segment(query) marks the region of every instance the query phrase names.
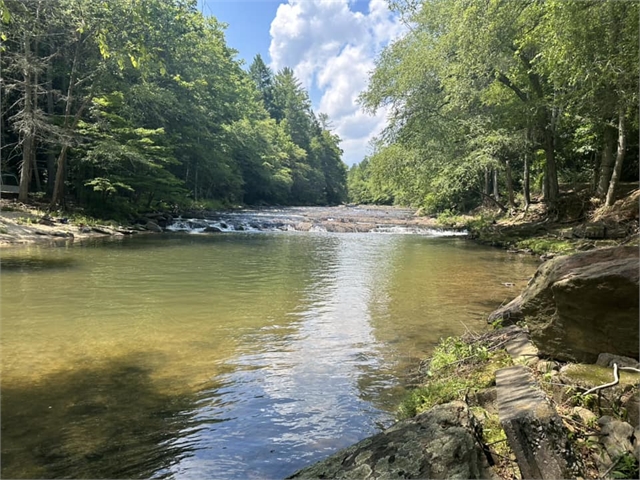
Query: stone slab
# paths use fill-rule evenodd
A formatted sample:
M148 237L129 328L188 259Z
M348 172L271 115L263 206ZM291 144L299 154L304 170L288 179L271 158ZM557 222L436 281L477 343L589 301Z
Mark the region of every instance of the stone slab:
M513 366L496 371L497 397L499 417L510 445L515 454L523 478L548 479L574 478L580 476L581 468L573 452L560 418L555 410L537 384L529 369L523 366Z

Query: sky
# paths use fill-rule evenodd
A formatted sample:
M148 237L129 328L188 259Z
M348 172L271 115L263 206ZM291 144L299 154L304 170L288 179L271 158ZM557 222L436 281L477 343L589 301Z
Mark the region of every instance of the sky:
M198 6L205 15L212 15L229 26L226 31L227 44L238 51L238 57L249 65L258 52L274 72L288 66L293 69L298 78L309 92L315 113L326 113L330 117L334 132L342 138L343 160L348 166L360 162L369 152L369 141L383 129L387 110L381 109L374 117L362 112L356 100L360 92L366 88L369 72L373 70L375 58L388 43L403 33L403 27L388 9L385 0L198 0Z

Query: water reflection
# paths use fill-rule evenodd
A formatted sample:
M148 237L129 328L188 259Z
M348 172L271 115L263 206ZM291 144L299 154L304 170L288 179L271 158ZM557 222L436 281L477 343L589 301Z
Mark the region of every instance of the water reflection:
M2 476L18 478L149 478L282 478L303 466L379 430L391 421L402 389L402 377L411 359L424 356L440 336L464 332L463 320L472 328L484 328L485 299L499 304L509 292L500 282L525 282L534 264L455 240L438 240L421 237L362 234L279 234L207 236L151 236L112 243L38 252L56 258L71 258L75 268L51 269L34 276L20 269L2 274Z
M22 255L0 256L0 272L9 272L13 271L28 272L32 273L40 271L71 268L77 266L77 262L74 258L67 256L56 256L58 257L31 255L30 254Z
M383 345L378 344L372 334L367 306L383 278L394 242L382 237L359 235L347 236L319 235L307 242L307 252L313 259L310 280L296 309L289 314L294 323L282 328L267 327L243 339L247 352L233 361L235 370L221 378L227 387L218 392L226 402L200 410L204 418L224 420L193 435L193 442L208 446L169 469L175 476L189 478L212 476L216 478L282 478L305 465L374 433L393 420L390 411L377 408L371 401L375 393L397 385L398 378L377 374L383 362ZM225 451L230 437L234 439L232 451Z

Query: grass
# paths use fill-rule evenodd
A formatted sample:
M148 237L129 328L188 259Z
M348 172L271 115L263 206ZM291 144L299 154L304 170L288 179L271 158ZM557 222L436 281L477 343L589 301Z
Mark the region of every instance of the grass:
M429 409L436 405L464 398L467 393L477 391L495 385L495 371L511 364L511 359L503 349L491 353L484 345L465 342L459 337L450 337L441 341L436 348L430 361L427 376L427 382L422 386L411 391L402 402L398 411L398 418L409 418Z
M534 253L539 255L552 253L557 254L567 254L576 252L575 243L565 240L547 237L538 238L530 238L517 241L514 246L516 248L521 250L528 249Z

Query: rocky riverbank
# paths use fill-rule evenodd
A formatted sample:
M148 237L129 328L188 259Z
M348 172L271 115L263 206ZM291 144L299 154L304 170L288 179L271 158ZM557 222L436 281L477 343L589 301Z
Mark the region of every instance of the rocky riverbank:
M294 474L291 478L594 478L637 478L640 458L640 414L638 346L638 250L633 247L618 247L559 257L544 263L521 295L489 317L496 329L484 334L469 332L464 337L444 339L431 357L422 363L416 372L416 386L399 410L407 419L376 435Z
M588 190L570 190L563 193L557 214L549 215L542 203L533 203L526 212L507 214L488 209L482 209L472 215L460 216L443 215L438 218L438 223L446 227L466 228L470 238L479 243L506 249L513 253L521 253L541 256L544 261L555 256L619 245L638 245L640 192L635 184L626 186L616 203L610 207L600 205L591 199Z

